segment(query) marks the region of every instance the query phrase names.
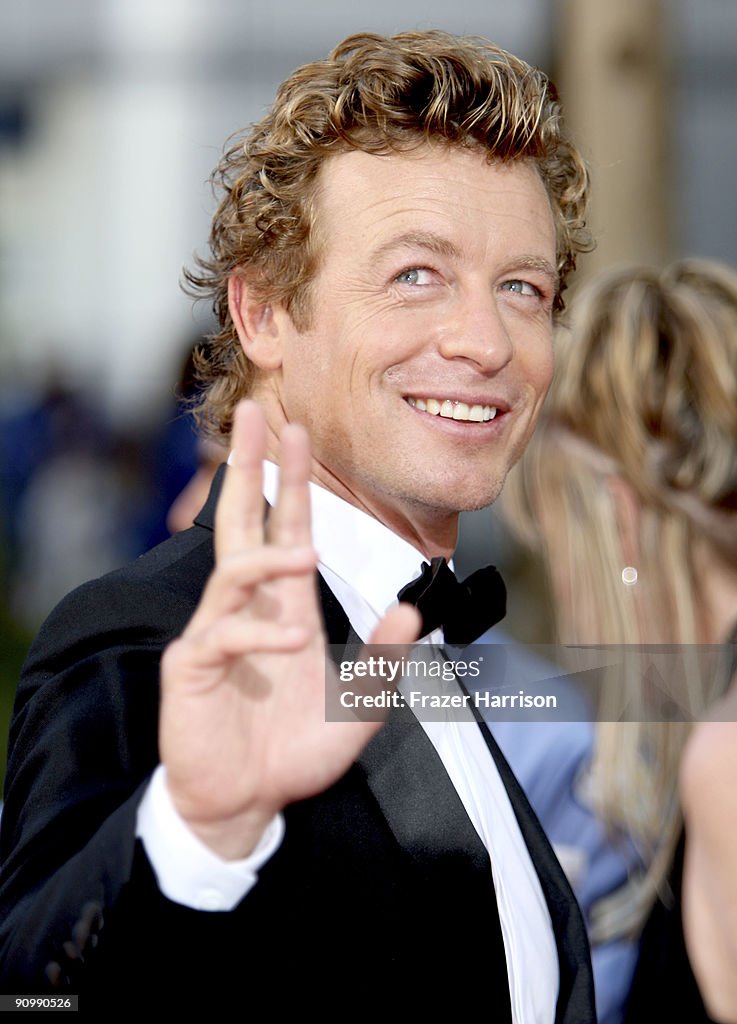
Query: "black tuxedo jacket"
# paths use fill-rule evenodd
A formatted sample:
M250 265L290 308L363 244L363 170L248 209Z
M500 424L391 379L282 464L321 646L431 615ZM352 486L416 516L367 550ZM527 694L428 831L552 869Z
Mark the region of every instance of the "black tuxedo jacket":
M184 629L213 565L212 528L219 478L196 524L123 569L83 586L63 601L46 622L30 652L18 690L12 723L0 852L0 990L6 993L54 991L78 993L81 1009L100 1013L113 1006L184 1008L248 1007L265 995L277 1013L319 1009L324 1015L354 1017L384 1009L391 994L416 1009L452 1006L456 1014L481 1002L489 1021L509 1021L507 975L488 858L431 745L407 742L417 724L386 725L347 773L324 793L286 808L286 838L244 900L230 913L195 911L170 902L160 892L135 830L137 804L157 761L158 667L162 648ZM560 990L555 1024L584 1024L595 1021L588 946L578 906L536 818L487 729L490 745L540 876L556 934L560 965ZM340 605L320 580L328 640L339 645L347 639L348 623ZM426 797L424 779L432 778L443 796ZM534 985L537 965L529 963L529 984Z

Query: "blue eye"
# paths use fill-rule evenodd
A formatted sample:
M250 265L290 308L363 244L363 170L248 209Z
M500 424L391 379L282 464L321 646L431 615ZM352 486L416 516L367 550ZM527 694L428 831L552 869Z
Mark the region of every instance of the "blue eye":
M398 283L413 286L421 286L430 283L432 272L427 268L416 267L409 268L401 272L394 280Z
M515 293L527 296L536 297L541 294L540 290L530 283L522 280L511 280L503 283L502 288Z

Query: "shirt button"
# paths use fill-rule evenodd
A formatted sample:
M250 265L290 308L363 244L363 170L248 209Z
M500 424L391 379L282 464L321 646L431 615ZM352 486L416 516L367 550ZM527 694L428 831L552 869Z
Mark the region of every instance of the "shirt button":
M198 895L198 908L202 910L213 911L221 910L225 909L225 903L223 895L219 890L212 888L207 888L200 891Z

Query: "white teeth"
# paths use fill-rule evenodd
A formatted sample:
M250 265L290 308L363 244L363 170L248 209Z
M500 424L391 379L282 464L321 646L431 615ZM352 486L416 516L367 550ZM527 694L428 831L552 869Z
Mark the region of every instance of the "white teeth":
M407 398L408 404L422 412L426 412L432 415L464 422L488 422L497 416L497 407L477 404L470 406L466 402L446 399L441 402L435 399Z

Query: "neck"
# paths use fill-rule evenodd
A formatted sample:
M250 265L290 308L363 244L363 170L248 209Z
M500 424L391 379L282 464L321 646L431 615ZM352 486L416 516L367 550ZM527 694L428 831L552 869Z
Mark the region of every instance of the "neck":
M459 516L458 511L427 509L419 503L409 501L399 502L391 496L386 499L379 493L360 493L345 483L324 466L314 460L312 478L313 482L330 491L343 500L371 516L422 553L427 560L439 556L450 560L457 544Z
M459 510L435 509L409 499L400 500L395 497L354 487L313 456L311 478L312 482L330 491L338 497L376 519L398 536L413 546L428 559L439 556L451 559L457 543L459 519ZM266 458L278 465L279 461L278 433L267 418L267 435Z

